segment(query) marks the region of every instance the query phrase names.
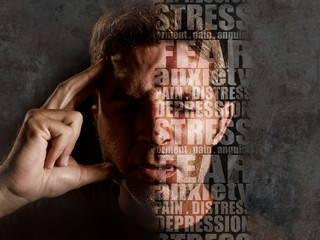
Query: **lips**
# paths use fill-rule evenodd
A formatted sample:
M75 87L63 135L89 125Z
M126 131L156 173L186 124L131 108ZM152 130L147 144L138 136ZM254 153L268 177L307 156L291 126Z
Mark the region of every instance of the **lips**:
M136 176L136 178L152 181L161 182L165 182L176 174L177 170L177 167L173 165L168 164L162 165L142 164L135 167L132 173Z

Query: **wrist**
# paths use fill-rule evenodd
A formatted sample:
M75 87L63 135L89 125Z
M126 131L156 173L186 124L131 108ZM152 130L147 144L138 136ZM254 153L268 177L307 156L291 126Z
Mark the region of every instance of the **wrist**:
M0 218L1 218L11 213L25 205L26 205L30 202L25 198L21 197L15 194L8 187L5 183L4 178L0 173Z

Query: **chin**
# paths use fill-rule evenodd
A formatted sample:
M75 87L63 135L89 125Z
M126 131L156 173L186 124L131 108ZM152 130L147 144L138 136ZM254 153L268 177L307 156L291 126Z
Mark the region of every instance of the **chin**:
M165 203L166 205L170 205L185 199L187 198L189 191L179 191L179 184L175 183L155 183L138 180L126 179L126 188L130 195L133 200L138 204L148 208L151 210L155 207L157 208Z
M165 183L157 183L149 182L138 180L127 179L125 182L125 187L134 201L140 205L151 206L158 205L158 203L166 200L170 198L170 187Z

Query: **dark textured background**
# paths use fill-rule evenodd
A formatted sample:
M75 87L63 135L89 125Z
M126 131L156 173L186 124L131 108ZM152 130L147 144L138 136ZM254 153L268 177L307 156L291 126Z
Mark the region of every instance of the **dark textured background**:
M251 50L254 67L254 73L249 83L251 100L250 111L252 119L251 142L253 152L249 160L251 180L253 184L252 210L287 230L297 240L319 239L320 234L319 229L319 153L320 146L319 87L319 4L319 0L257 0L250 3L249 8L251 17L250 26L252 33ZM106 7L117 6L123 1L83 0L14 0L8 1L0 0L0 133L0 157L4 158L7 153L17 131L18 126L22 121L27 110L34 107L40 107L59 82L86 68L89 64L88 47L92 26Z

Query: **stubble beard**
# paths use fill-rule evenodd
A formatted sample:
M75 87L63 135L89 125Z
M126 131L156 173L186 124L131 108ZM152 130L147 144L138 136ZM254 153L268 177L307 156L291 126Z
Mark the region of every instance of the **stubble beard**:
M154 209L164 205L169 206L177 204L182 200L187 199L192 189L188 189L184 192L176 192L172 190L172 183L167 181L161 182L145 182L141 180L131 179L125 176L125 173L123 173L113 177L113 181L118 184L120 188L121 188L133 199L135 203L154 212ZM110 143L101 139L99 139L102 154L104 161L113 162L112 163L125 161L122 159L116 159L116 154L111 153L114 152L120 151L115 143ZM155 158L159 157L156 152L156 146L144 150L136 157L147 159Z

